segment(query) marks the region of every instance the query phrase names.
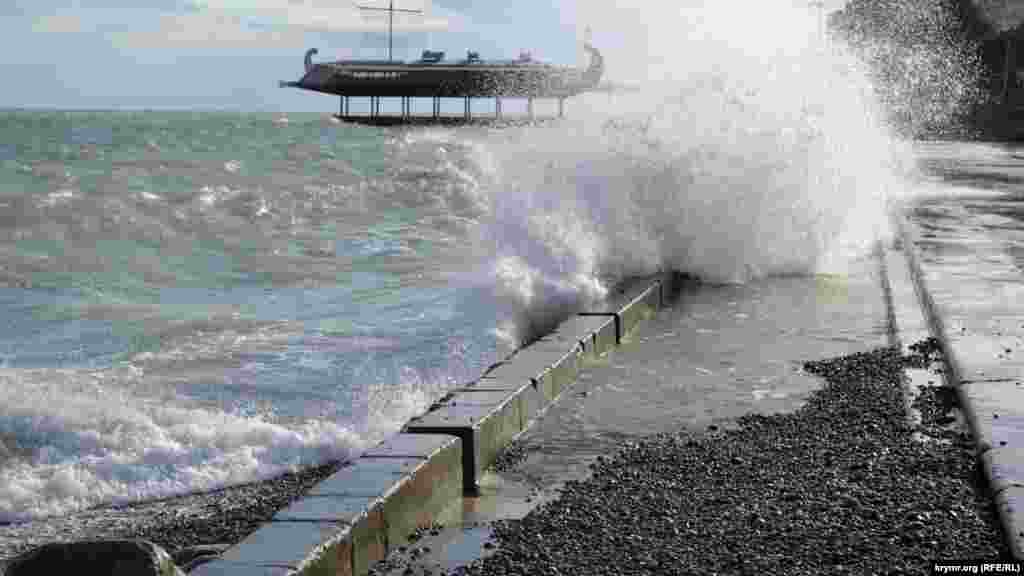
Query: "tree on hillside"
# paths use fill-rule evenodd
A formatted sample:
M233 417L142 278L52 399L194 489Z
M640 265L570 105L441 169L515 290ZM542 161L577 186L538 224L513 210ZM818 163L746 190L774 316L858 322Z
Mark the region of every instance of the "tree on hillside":
M830 30L850 45L869 66L877 93L896 127L911 135L918 136L956 131L977 105L987 97L986 82L990 75L983 60L982 39L992 32L969 0L851 0L843 10L832 14L829 19Z

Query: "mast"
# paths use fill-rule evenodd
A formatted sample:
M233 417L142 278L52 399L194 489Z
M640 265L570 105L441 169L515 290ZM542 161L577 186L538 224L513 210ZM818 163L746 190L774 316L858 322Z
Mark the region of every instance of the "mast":
M389 4L388 8L382 8L369 6L355 5L360 9L374 11L387 11L389 14L388 39L389 37L388 52L388 61L392 62L393 38L393 18L395 12L422 14L424 10L398 9L394 8L394 0L389 0Z

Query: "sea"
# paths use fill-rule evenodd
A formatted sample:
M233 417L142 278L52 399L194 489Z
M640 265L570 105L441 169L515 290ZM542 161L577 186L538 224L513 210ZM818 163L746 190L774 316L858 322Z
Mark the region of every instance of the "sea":
M923 183L915 147L894 134L857 58L821 34L819 19L804 6L784 1L751 5L740 19L725 5L620 30L624 40L606 49L609 76L643 84L639 91L586 94L569 102L567 119L531 125L379 128L338 122L327 98L322 113L208 111L16 109L0 111L0 523L64 515L96 505L144 501L264 479L305 466L351 458L397 430L447 390L476 378L487 366L608 293L618 282L664 270L682 271L710 284L737 284L775 276L836 274L890 235L887 208ZM786 35L764 22L785 23Z

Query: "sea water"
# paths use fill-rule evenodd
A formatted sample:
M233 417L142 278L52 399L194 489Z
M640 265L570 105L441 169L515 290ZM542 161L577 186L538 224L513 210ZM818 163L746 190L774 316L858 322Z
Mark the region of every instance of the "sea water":
M583 18L605 31L609 77L642 84L642 92L585 95L570 102L568 119L551 124L501 128L376 128L339 124L327 115L209 112L0 111L0 299L0 522L62 514L100 503L144 500L266 478L297 467L350 457L396 430L438 396L595 300L622 279L674 268L713 283L747 282L764 276L836 272L887 233L886 202L904 188L908 149L890 135L859 62L820 33L817 15L803 5L783 1L745 3L742 14L722 3L654 2L663 17L624 19L629 7L608 3L562 6L564 17Z

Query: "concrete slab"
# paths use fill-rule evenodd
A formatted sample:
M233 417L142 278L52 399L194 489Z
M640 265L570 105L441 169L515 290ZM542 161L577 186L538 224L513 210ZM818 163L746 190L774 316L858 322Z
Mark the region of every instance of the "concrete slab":
M482 405L460 404L444 406L410 421L404 428L405 432L415 434L450 434L462 439L462 483L464 492L470 494L476 493L480 474L493 461L500 450L521 432L523 419L520 402L515 396L503 395L505 399L498 405Z
M978 381L962 384L959 388L962 406L980 452L995 448L1005 447L1016 448L1024 448L1024 385L1015 381Z
M1024 299L1024 283L1019 282L1018 272L1003 277L979 276L978 267L971 264L961 273L957 273L946 266L942 266L942 275L930 274L926 277L932 290L935 301L943 315L965 315L973 318L1004 315L1019 316L1020 312L1018 303Z
M555 399L566 389L572 385L584 363L584 349L581 344L564 341L555 341L541 339L523 350L509 363L514 365L517 357L522 361L528 361L532 357L544 357L548 354L554 354L556 359L547 366L534 380L549 402Z
M399 510L396 515L396 503L386 499L368 499L356 497L332 496L307 496L276 514L270 527L277 524L285 525L312 526L328 524L347 524L351 526L348 538L338 542L330 553L343 560L347 559L353 574L364 574L371 565L384 557L390 548L397 546L416 527L414 522L405 521L409 511ZM306 570L303 574L313 573Z
M996 494L1010 487L1024 487L1024 448L994 448L982 454L981 461L993 493Z
M528 347L521 350L504 362L496 365L483 374L483 378L494 379L516 384L534 382L539 382L541 376L545 371L562 357L563 353L553 350L533 350L529 354L525 353Z
M1024 561L1024 488L1018 487L1009 487L1001 492L995 497L997 512L1001 520L1009 549L1014 558L1019 561Z
M354 567L352 554L354 526L341 522L269 522L221 555L223 561L253 565L289 567L302 574L340 574L351 573ZM366 555L375 562L384 556L384 543L364 542ZM383 525L383 519L379 512L365 519L371 528Z
M618 318L617 338L619 342L643 320L652 317L662 306L662 297L661 280L656 278L629 284L621 293L610 296L606 302L591 307L579 314L583 316L611 314L615 314Z
M613 315L593 315L586 317L580 317L599 325L598 329L594 333L592 347L585 347L584 353L593 358L601 357L615 348L619 342L618 337L619 329L617 316Z
M366 451L362 454L363 459L386 458L431 458L436 453L449 447L452 443L452 437L445 435L431 435L398 433Z
M381 503L377 498L371 497L326 495L328 496L306 496L294 502L274 515L272 521L277 522L331 522L347 524L354 524L368 511Z
M906 253L902 250L884 249L881 262L885 273L881 279L883 294L887 301L888 317L890 336L890 344L899 344L904 355L912 354L910 345L928 338L931 334L928 320L923 310L913 279ZM904 407L911 425L919 425L921 421L921 414L913 405L921 386L942 386L945 380L928 369L904 367ZM958 410L958 421L962 424L963 416Z
M622 332L623 336L627 335L642 321L654 316L661 307L661 284L659 280L642 291L620 310Z
M550 404L536 384L529 382L524 384L506 381L487 377L480 379L473 388L465 391L496 392L516 397L520 404L520 411L523 419L522 426L525 430L529 425L530 421L543 414Z
M404 541L416 528L429 526L440 519L442 512L462 495L463 489L462 443L454 435L400 434L370 450L352 464L319 483L305 497L277 514L274 520L289 521L344 521L356 525L364 511L379 507L385 521L384 534L381 539L388 547Z
M350 465L343 468L317 484L307 494L311 496L354 496L377 497L381 496L404 476L415 470L422 462L423 458L411 457L410 458L358 459Z
M629 279L616 286L604 301L588 309L587 312L616 312L642 294L652 286L657 285L658 299L656 303L660 306L663 302L661 286L670 278L665 274L654 274L649 276Z
M547 402L554 400L562 390L570 386L577 376L583 360L583 349L579 345L567 350L564 346L549 342L538 342L519 351L510 359L487 374L489 378L512 383L521 382L533 382L542 393Z
M294 576L296 572L293 568L284 566L271 566L228 561L218 559L203 564L189 572L189 576Z
M476 386L455 391L448 400L443 403L443 406L476 406L480 407L495 406L502 404L512 396L511 391L502 388L492 389L479 387L480 382L486 382L490 379L481 379Z
M616 318L614 314L605 315L573 316L558 326L557 330L544 338L552 340L560 339L582 343L584 355L590 358L596 358L613 349L617 344L617 337Z
M886 275L885 288L889 291L892 307L892 315L891 320L895 323L894 327L904 348L906 354L908 345L923 340L930 336L928 322L921 309L906 259L906 254L901 250L886 250L884 256Z
M947 335L949 344L954 350L959 365L961 381L966 382L993 380L1012 380L1024 382L1024 355L1018 342L1013 338L978 332L964 332L958 333L946 330L953 333Z

